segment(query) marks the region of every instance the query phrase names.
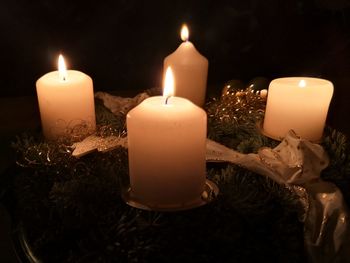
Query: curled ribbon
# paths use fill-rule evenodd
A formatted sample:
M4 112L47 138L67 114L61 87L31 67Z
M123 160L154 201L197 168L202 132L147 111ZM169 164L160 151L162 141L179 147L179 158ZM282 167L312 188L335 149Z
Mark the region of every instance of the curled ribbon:
M310 142L299 138L293 131L290 131L282 142L276 148L263 148L259 150L257 154L243 154L228 148L214 141L207 140L207 162L229 162L235 164L262 175L267 176L278 183L283 184L292 189L298 194L302 202L306 202L303 213L304 229L304 238L305 246L310 262L347 262L350 258L350 243L349 212L342 195L341 191L332 183L323 181L320 177L321 171L328 166L329 162L328 156L322 146Z

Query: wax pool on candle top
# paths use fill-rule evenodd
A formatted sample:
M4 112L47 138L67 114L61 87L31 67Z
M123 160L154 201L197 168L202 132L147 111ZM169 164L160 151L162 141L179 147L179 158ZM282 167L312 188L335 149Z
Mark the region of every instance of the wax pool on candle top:
M65 70L49 72L37 80L36 86L43 132L47 139L56 139L62 136L71 135L75 136L86 135L95 130L95 117L94 100L92 79L87 75L79 71L72 70L64 71Z
M189 35L187 26L182 27L181 36L184 42L171 54L164 59L164 74L166 69L170 66L172 68L176 81L176 85L175 96L183 97L188 99L199 106L203 106L205 99L207 81L208 67L208 60L198 52L194 45L187 39Z
M278 138L283 138L291 128L303 138L313 141L321 140L329 106L333 92L333 84L327 80L315 78L294 77L284 78L276 79L271 82L269 88L263 129L270 136Z

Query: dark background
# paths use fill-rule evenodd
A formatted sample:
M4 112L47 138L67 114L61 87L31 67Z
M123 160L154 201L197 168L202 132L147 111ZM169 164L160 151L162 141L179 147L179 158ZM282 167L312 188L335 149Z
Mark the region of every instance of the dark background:
M2 0L0 4L0 38L1 78L0 97L35 96L35 82L41 75L56 69L58 55L61 51L65 55L69 68L83 71L93 78L95 91L130 90L130 93L160 85L163 61L164 57L174 51L181 42L179 34L182 22L187 22L190 29L190 39L201 53L209 59L209 74L208 85L220 91L224 82L231 79L240 79L247 82L254 77L261 76L270 79L287 76L310 76L330 79L336 87L330 111L328 123L350 134L350 129L347 124L348 103L350 98L350 0L250 0L212 1L208 0L196 1L162 1L106 0L102 1L80 0L73 1L63 0L58 1L40 0L33 1L15 0Z
M329 114L328 124L350 135L349 113L350 109L350 0L244 0L216 1L205 0L197 1L189 0L185 1L89 0L0 0L0 174L13 162L14 158L10 145L18 131L38 130L39 116L36 99L35 83L38 78L49 71L56 70L58 54L62 52L68 62L68 67L85 72L93 78L95 91L113 91L133 95L141 90L161 85L163 58L174 51L181 42L179 33L182 22L187 22L190 29L190 39L201 53L209 59L208 86L220 93L223 83L231 79L241 79L247 83L253 78L261 76L271 80L278 77L293 76L306 76L326 78L334 82L335 90ZM3 262L17 262L14 250L11 250L11 234L10 219L4 208L0 207L0 257Z

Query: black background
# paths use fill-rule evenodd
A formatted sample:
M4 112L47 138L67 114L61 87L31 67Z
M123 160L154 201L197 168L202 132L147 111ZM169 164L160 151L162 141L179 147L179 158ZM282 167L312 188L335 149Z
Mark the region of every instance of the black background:
M127 90L136 91L160 85L163 61L164 57L174 51L181 42L179 34L182 22L187 22L190 29L190 39L201 53L209 59L208 85L221 88L223 83L230 79L240 79L247 82L254 77L261 76L270 79L287 76L311 76L329 79L334 83L335 91L330 112L329 123L346 132L350 131L347 124L346 116L349 111L350 87L350 6L349 0L284 0L178 1L165 1L107 0L103 1L79 0L74 1L62 0L58 1L40 0L33 1L15 0L2 0L0 4L0 39L1 77L0 93L1 97L35 95L35 82L41 75L56 69L58 53L64 53L69 69L75 69L85 72L93 78L95 91Z

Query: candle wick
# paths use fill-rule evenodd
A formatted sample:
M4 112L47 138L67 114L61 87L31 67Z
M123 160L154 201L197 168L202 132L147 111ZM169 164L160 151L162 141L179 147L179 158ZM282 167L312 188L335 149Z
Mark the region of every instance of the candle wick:
M169 101L170 96L167 96L165 100L165 104L167 105L168 103L168 99Z
M67 76L64 74L59 74L59 78L61 82L65 82L67 80Z

